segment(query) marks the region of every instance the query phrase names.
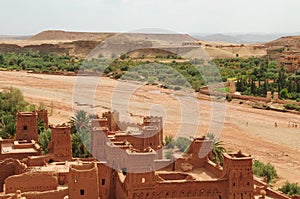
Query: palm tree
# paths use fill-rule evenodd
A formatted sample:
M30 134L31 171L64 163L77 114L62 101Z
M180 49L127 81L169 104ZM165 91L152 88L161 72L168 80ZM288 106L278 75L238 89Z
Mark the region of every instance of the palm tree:
M90 118L87 113L86 111L80 110L81 111L77 111L70 121L71 126L72 138L72 145L73 157L88 157L89 155L89 151L88 151L90 143Z
M6 115L2 115L2 117L0 119L0 137L2 137L4 139L14 138L16 131L16 127L15 120L12 115L8 114Z
M221 165L223 164L224 157L224 153L226 153L226 149L223 146L223 142L216 139L214 134L208 133L207 136L208 139L212 140L212 145L213 161L215 163Z
M72 130L72 133L79 132L83 131L81 130L85 130L89 129L90 125L90 119L86 111L82 110L79 111L78 110L72 118L71 118L70 122Z

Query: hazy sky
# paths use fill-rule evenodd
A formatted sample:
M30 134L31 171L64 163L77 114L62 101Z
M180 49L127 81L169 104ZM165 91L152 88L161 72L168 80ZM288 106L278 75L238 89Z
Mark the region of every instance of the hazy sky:
M183 33L194 33L198 32L202 33L255 32L300 32L300 0L0 0L1 4L0 11L0 35L9 34L7 35L15 34L19 35L30 34L35 34L43 30L56 29L75 31L93 31L97 32L114 31L128 31L145 28L161 28Z

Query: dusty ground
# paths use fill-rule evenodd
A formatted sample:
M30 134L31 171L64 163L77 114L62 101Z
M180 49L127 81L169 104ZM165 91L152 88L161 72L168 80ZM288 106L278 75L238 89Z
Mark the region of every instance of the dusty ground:
M218 128L222 129L220 136L229 150L234 151L241 150L266 163L271 162L276 168L279 174L280 178L275 187L282 185L287 180L300 183L300 136L299 132L300 128L298 123L298 128L288 128L288 121L291 119L300 120L300 116L295 114L260 110L250 108L245 103L241 105L236 101L226 104L221 102L213 104L204 97L198 99L193 97L193 94L174 93L171 91L159 89L153 86L145 86L118 81L107 78L101 78L99 86L94 92L90 85L100 78L92 77L79 77L34 74L30 74L23 72L10 72L0 71L0 88L16 87L23 91L25 98L30 102L37 104L44 102L51 114L50 122L54 124L68 122L69 118L73 115L73 110L72 103L76 104L75 108L99 113L112 109L121 110L121 118L126 119L131 114L131 120L137 122L142 122L142 115L162 115L165 119L165 134L171 134L176 136L185 135L191 136L200 135L204 135L207 131L215 133L218 133ZM96 96L95 103L88 101L90 96ZM273 126L276 121L278 123L278 127ZM213 106L216 111L212 111Z

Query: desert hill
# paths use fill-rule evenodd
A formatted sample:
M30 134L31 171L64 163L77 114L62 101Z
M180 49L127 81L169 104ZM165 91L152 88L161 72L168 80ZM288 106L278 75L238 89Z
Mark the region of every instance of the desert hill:
M48 53L49 52L54 52L60 54L68 53L75 56L82 57L92 57L100 53L110 57L113 52L118 55L129 52L144 49L155 48L171 52L181 56L196 57L200 54L206 57L217 58L232 58L237 56L241 57L264 56L267 54L267 50L265 46L260 44L252 45L245 45L222 42L212 42L200 40L187 34L163 34L141 33L105 33L101 32L97 33L85 32L71 32L56 30L48 30L37 34L25 40L0 40L0 52L22 52L30 50Z
M267 43L265 45L271 48L282 47L291 48L289 49L295 50L299 50L300 48L300 36L286 36Z
M69 32L57 30L48 30L37 34L29 38L28 40L33 41L49 40L63 41L75 41L82 40L87 41L101 41L106 39L109 37L114 35L116 33L100 33L80 32Z

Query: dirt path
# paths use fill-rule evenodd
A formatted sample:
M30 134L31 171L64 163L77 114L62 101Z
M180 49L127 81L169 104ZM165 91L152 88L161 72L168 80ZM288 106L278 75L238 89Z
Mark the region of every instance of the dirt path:
M67 122L73 114L72 102L77 103L77 108L80 109L94 110L98 113L112 109L120 109L128 115L122 115L120 119L128 119L129 114L133 122L142 122L142 115L162 115L165 119L164 130L165 134L195 136L195 134L199 135L203 135L208 131L214 131L216 126L211 126L211 118L213 118L214 122L222 127L221 139L229 150L234 151L241 150L266 163L270 162L274 164L280 176L280 180L275 184L275 188L281 185L287 180L300 183L300 127L296 128L288 128L288 120L293 119L300 120L300 116L295 114L253 109L244 104L240 106L239 101L234 101L230 103L226 103L226 116L224 120L213 117L222 115L225 104L221 103L212 104L206 100L196 100L189 96L184 96L179 93L172 93L172 91L160 89L153 86L143 86L114 80L107 78L101 78L99 87L94 91L87 88L81 88L80 92L76 92L76 97L73 96L74 87L77 77L36 74L30 74L23 72L10 72L0 71L0 88L8 88L11 86L19 88L23 92L25 97L29 102L37 104L41 102L45 103L48 109L52 114L49 121L54 124ZM93 92L96 97L95 103L89 103L88 99ZM89 81L90 77L81 77L83 82ZM132 89L132 95L128 96L125 94ZM212 114L212 107L216 107L217 111ZM278 122L278 127L275 129L274 122ZM80 103L82 99L88 103Z

